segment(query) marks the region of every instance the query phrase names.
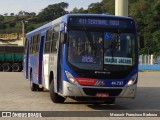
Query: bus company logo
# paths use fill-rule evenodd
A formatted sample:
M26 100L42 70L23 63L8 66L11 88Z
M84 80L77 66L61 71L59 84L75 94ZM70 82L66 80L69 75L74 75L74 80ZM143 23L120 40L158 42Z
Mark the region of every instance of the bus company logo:
M95 86L105 86L105 82L102 80L97 80L97 83L96 81Z
M95 74L111 74L111 72L99 71L95 71Z
M12 117L11 114L11 112L2 112L2 117Z

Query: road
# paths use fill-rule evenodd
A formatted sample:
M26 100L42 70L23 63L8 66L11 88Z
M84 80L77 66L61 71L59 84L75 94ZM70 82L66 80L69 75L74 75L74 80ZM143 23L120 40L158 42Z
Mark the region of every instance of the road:
M125 98L121 99L117 99L115 105L98 104L87 102L78 102L74 100L67 98L64 104L57 104L53 103L50 99L49 93L48 91L40 92L33 92L30 90L29 81L25 80L22 72L18 73L10 72L0 72L0 89L1 87L0 94L0 111L110 111L125 110L129 111L138 110L147 110L151 111L160 110L160 102L159 104L160 98L160 72L140 72L139 75L139 80L138 85L137 94L135 99L127 99Z

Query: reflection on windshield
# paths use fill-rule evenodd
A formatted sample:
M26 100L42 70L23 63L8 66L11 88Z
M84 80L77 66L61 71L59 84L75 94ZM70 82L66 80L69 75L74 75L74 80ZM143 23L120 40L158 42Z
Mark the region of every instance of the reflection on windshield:
M120 33L120 34L108 32L95 32L77 31L69 31L69 42L68 55L68 59L69 63L76 67L80 69L93 70L99 70L104 71L102 70L109 71L126 70L128 69L135 64L135 38L134 34L128 33Z
M69 34L69 49L68 56L69 62L73 64L75 66L81 69L98 70L102 70L103 68L103 42L102 44L103 39L103 37L102 39L103 34L98 32L91 32L87 33L83 31L70 31Z

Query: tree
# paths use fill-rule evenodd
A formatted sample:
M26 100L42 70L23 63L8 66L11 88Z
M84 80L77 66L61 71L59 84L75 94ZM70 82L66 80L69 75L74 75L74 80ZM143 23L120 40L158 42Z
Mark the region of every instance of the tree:
M10 16L14 16L14 13L11 13Z
M159 29L160 28L159 17L160 16L156 15L158 10L157 7L158 5L156 0L132 0L131 4L130 2L129 5L129 16L130 16L136 19L138 29L138 33L139 35L144 37L145 48L141 49L140 48L140 53L143 54L158 54L155 52L157 48L155 47L157 44L157 43L153 38L153 33ZM155 10L157 9L157 11Z
M23 15L26 16L30 16L30 13L29 12L25 12L24 10Z
M81 7L79 10L79 13L88 13L88 10L85 10L85 9Z
M13 27L13 29L16 25L16 23L15 22L11 22L10 24L9 22L9 27Z
M1 24L0 22L0 29L6 29L6 24Z
M79 11L77 7L73 8L74 9L70 12L73 13L78 13Z
M105 13L105 11L103 7L102 3L100 3L96 2L98 3L93 3L88 6L88 11L89 13L100 14Z
M38 15L38 19L40 19L42 21L50 21L55 19L65 14L66 14L65 8L66 9L68 7L68 3L62 2L61 3L55 4L50 5L42 10Z
M104 13L108 13L114 15L115 13L115 0L104 0L100 3L102 4L103 12Z
M29 16L29 13L25 11L19 11L18 16Z
M152 48L154 49L154 53L153 54L157 56L160 55L160 30L157 30L157 31L153 33L153 40L155 43L154 47L153 45Z
M0 15L0 23L4 20L4 16L2 15Z
M154 10L155 8L155 13L159 15L160 15L160 1L155 5Z
M83 9L82 7L79 9L77 7L73 8L73 10L69 13L88 13L88 10Z
M5 13L4 16L8 16L8 13Z
M67 9L69 5L68 3L63 2L56 4L63 9Z
M23 16L23 11L19 11L18 16Z
M31 17L35 17L36 15L36 13L35 12L31 12L30 15Z
M30 24L26 26L26 32L29 32L35 29L34 25L32 24Z

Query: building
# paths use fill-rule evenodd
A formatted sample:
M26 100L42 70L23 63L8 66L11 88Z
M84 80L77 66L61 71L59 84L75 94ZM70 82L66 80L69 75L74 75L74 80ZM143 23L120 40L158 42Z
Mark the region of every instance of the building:
M23 46L23 38L22 34L16 33L15 33L3 34L5 33L1 34L0 32L0 45L12 45L19 46Z

